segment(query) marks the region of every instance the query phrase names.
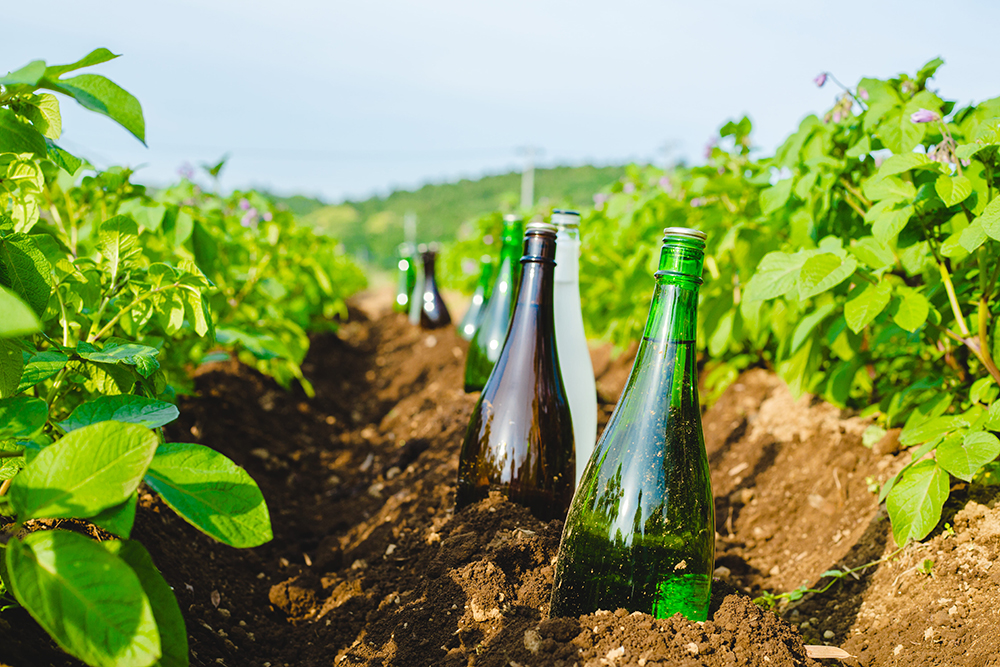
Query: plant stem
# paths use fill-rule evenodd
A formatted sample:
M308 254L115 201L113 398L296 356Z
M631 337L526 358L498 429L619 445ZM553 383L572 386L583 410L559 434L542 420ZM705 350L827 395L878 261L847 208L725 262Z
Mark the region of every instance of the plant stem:
M963 337L967 338L971 335L963 316L951 278L944 261L939 260L939 268L944 285L946 290L953 313L958 323L960 331Z
M856 197L864 206L869 208L872 206L872 202L865 197L862 192L855 187L846 177L842 175L839 180L842 186Z
M0 496L6 495L7 492L12 482L12 479L4 480L2 484L0 484Z
M88 335L87 342L94 342L100 338L114 327L123 315L128 312L142 301L155 294L170 289L185 287L178 282L173 284L165 285L155 288L150 291L140 295L133 300L130 304L121 310L98 331L96 333Z
M23 449L16 451L0 452L0 459L7 458L13 458L24 455L25 450Z

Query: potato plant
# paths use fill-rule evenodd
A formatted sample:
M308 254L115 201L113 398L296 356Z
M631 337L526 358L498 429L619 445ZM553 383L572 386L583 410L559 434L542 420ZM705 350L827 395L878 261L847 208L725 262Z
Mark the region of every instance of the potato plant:
M878 420L865 438L870 444L896 426L902 446L914 447L912 463L882 486L897 543L926 537L939 521L953 478L970 483L1000 455L997 356L1000 352L996 320L1000 208L994 179L1000 165L1000 97L962 108L927 87L942 61L935 58L916 73L882 80L869 78L839 92L835 106L822 118L810 114L772 156L756 157L751 148L749 119L728 123L708 150L706 166L668 170L636 168L595 201L595 208L584 221L581 278L586 320L593 331L623 345L639 336L648 302L657 231L668 225L696 226L709 234L698 343L707 351L709 391L718 391L746 365L764 362L780 374L795 392L815 392L833 403L862 410ZM833 79L824 73L815 82L822 85Z
M38 60L0 79L0 400L0 591L6 604L22 604L63 649L91 665L188 665L187 635L177 602L142 545L129 539L142 483L185 520L216 540L235 547L253 547L272 539L268 510L257 484L230 459L200 444L165 442L161 428L179 416L172 398L188 389L190 367L234 348L286 385L296 378L310 391L299 365L308 347L307 332L329 327L332 316L345 314L344 297L364 283L360 272L338 253L335 240L317 235L255 193L237 193L227 198L204 192L189 180L155 193L131 182L131 170L118 167L99 172L57 145L62 126L58 99L46 90L65 95L115 120L142 141L145 126L139 101L99 74L65 75L117 57L100 48L74 64L54 67Z

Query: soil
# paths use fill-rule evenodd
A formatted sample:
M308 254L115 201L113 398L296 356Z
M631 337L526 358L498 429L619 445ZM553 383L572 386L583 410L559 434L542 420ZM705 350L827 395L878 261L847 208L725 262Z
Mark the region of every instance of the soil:
M149 493L143 493L133 536L146 546L178 597L189 631L192 666L279 667L333 665L632 666L950 665L960 667L1000 664L994 653L999 641L1000 509L985 489L957 487L939 529L925 542L897 550L874 488L910 460L891 435L870 449L860 443L867 421L808 396L795 400L777 377L759 368L743 374L703 416L717 513L716 575L709 620L703 624L611 609L576 618L548 618L548 603L562 522L541 522L520 507L495 496L454 513L453 505L458 449L476 397L461 391L466 343L450 328L428 332L411 327L403 316L387 312L385 301L356 299L340 331L315 338L303 368L317 391L314 399L280 389L273 381L234 361L205 365L196 373L197 394L180 400L181 418L166 430L169 440L205 443L232 458L256 479L269 503L275 540L254 550L236 550L218 544L186 524ZM15 667L70 664L23 611L14 609L0 615L0 664ZM603 427L627 378L634 349L615 357L603 346L593 351ZM818 592L762 608L752 598L828 584L821 573L877 563ZM841 661L809 658L823 645L840 647L853 657Z

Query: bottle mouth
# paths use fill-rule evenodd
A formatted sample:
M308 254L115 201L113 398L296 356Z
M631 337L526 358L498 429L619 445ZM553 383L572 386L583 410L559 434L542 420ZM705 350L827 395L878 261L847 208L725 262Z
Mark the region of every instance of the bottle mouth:
M663 230L664 237L663 240L666 241L671 237L679 237L693 239L704 242L707 238L707 234L699 230L683 227L668 227Z
M558 230L557 224L549 223L542 221L534 221L527 224L525 233L527 234L533 232L549 232L556 233Z
M560 227L579 227L581 217L579 212L571 210L565 210L557 209L552 211L551 219L551 223Z
M521 217L515 214L507 214L503 216L503 220L508 223L516 222L521 220Z

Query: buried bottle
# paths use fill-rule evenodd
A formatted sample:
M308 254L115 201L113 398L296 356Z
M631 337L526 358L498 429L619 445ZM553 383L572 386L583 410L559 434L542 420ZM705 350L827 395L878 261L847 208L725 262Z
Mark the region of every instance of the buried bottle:
M626 388L589 462L567 518L558 555L551 607L551 616L576 616L597 610L622 608L664 618L679 612L692 621L706 620L714 560L714 506L698 403L695 346L698 294L704 255L704 233L684 228L667 228L665 232L652 303L643 336Z
M423 267L422 293L418 295L419 321L421 328L428 329L434 329L443 327L451 323L451 317L436 284L435 271L435 262L437 253L436 244L431 244L430 248L424 251L421 256Z
M555 210L552 214L552 223L558 226L556 253L554 300L556 338L561 372L568 396L573 421L576 462L575 478L578 485L594 447L597 435L597 405L596 388L592 362L586 340L582 315L579 287L580 215L574 211Z
M516 216L508 215L504 217L503 233L499 264L494 284L480 320L479 326L470 343L466 359L464 386L466 392L479 391L483 389L499 356L506 337L514 302L515 291L519 281L521 266L519 260L524 233L524 223Z
M470 304L458 328L460 336L467 341L472 339L479 325L484 306L489 296L488 291L493 270L492 259L489 255L483 255L481 259L481 269L478 284L472 296Z
M474 408L460 453L456 502L456 509L485 498L494 489L512 501L526 506L541 520L564 518L573 494L575 465L572 419L558 363L553 317L553 275L556 235L556 226L538 222L529 224L525 236L520 285L508 333L496 364Z
M392 309L397 312L408 313L410 308L410 299L416 283L416 272L413 244L401 243L398 249L400 258L397 265L399 271L396 294Z

